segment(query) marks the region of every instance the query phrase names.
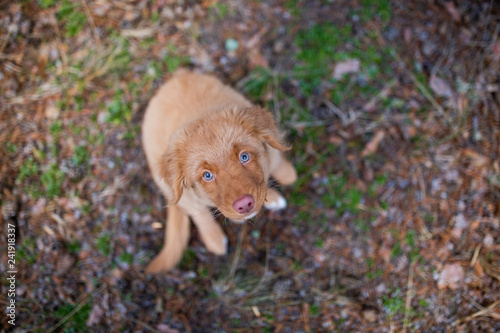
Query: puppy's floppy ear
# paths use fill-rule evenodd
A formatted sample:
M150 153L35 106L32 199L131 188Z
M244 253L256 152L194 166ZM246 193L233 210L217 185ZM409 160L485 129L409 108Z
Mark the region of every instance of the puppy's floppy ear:
M181 197L183 192L183 188L186 184L185 175L185 168L183 156L180 149L168 149L166 153L161 157L160 162L160 175L170 188L171 192L168 198L168 204L171 205L175 204L179 201Z
M268 111L262 108L257 106L252 107L248 108L243 111L246 119L253 128L257 135L264 141L274 148L281 151L286 151L291 149L291 146L284 143L277 128L272 114Z

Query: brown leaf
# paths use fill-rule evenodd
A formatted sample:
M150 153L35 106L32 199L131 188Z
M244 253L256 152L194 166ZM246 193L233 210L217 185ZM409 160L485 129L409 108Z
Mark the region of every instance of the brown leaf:
M461 214L457 214L454 218L454 227L452 231L453 236L457 238L460 238L464 229L466 229L468 226L467 220L465 219L464 215L460 213Z
M495 44L494 42L492 49L493 49L493 53L498 57L500 57L500 42L496 42Z
M94 304L92 308L92 310L87 321L87 326L89 327L99 323L104 313L103 309L97 304Z
M374 136L371 141L367 144L361 154L362 157L364 157L371 154L376 152L380 143L383 139L385 135L385 133L383 130L379 130Z
M429 84L434 93L442 97L450 98L453 96L453 92L448 82L438 77L433 75L430 80Z
M468 148L463 150L463 154L471 159L472 165L476 168L480 168L485 166L489 164L489 159L485 156L472 150Z
M459 12L456 7L453 1L449 1L445 3L445 6L447 10L451 16L454 22L460 22L461 17Z
M56 119L58 116L60 112L60 110L57 106L52 104L53 105L48 105L46 109L45 110L45 116L49 119Z
M261 67L267 68L269 65L267 61L261 54L257 48L253 48L255 49L251 49L248 55L248 59L250 68Z
M167 325L163 324L159 324L157 327L157 330L163 333L178 333L179 331L177 329L173 329L171 328Z
M368 321L372 323L376 321L377 319L377 315L375 311L370 309L368 310L363 311L363 318Z
M346 61L337 63L335 66L333 77L338 80L342 78L344 74L355 73L359 72L360 68L360 61L357 59L351 59Z
M464 272L462 267L458 262L453 264L446 264L443 269L440 275L438 283L438 288L441 289L448 287L451 289L456 289L458 283L464 279Z
M58 276L64 276L71 268L75 262L75 258L71 255L66 253L62 254L57 263L56 270L55 274Z

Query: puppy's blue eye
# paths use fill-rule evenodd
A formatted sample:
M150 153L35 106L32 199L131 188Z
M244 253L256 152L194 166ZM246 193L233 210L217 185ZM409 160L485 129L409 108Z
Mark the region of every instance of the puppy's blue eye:
M240 161L241 163L245 163L249 161L250 159L250 154L248 153L241 153L240 156Z
M213 180L214 176L213 174L207 171L206 170L203 174L203 178L205 181L209 181Z

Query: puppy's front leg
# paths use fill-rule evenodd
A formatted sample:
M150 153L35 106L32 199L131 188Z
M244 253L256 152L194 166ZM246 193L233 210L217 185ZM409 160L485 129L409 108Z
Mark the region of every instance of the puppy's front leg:
M287 204L287 202L285 198L276 190L268 187L267 192L266 199L264 204L265 208L269 210L274 211L280 210L286 208Z
M214 220L211 211L207 208L200 208L195 211L191 211L190 214L194 223L197 227L200 233L201 238L207 249L211 252L217 255L225 255L227 252L227 238L218 222Z
M167 271L174 267L181 260L184 249L186 248L189 240L190 230L190 226L189 219L184 210L180 207L176 205L172 205L167 207L167 219L165 231L164 247L154 260L150 262L146 269L146 273L154 273L162 271Z

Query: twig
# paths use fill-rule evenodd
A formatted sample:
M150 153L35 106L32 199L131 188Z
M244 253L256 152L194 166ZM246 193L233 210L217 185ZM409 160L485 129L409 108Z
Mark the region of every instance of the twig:
M482 245L478 245L475 250L471 261L470 265L472 268L475 264L478 258L480 252L481 246Z
M326 126L326 122L321 120L316 120L318 121L312 121L294 122L290 122L286 125L291 128L298 129L309 127L319 127Z
M275 71L272 75L273 83L273 103L274 113L276 116L278 123L281 123L281 119L282 117L281 113L280 100L278 97L279 90L280 92L278 74L277 76Z
M64 317L55 325L46 332L50 333L53 332L67 321L74 315L84 306L88 303L90 302L91 298L88 293L87 296L69 313ZM106 286L108 285L104 284L96 291L96 294L102 292Z
M5 48L8 43L8 41L10 37L12 31L11 29L7 29L7 33L4 40L2 40L2 43L0 45L0 54L2 54Z
M68 233L66 228L67 224L65 220L58 215L52 212L50 214L53 220L57 222L58 229L61 235L65 240L69 240L69 238Z
M373 107L374 107L377 102L383 97L387 97L387 95L390 91L393 86L397 83L397 79L393 79L388 83L374 96L366 103L364 105L362 108L363 110L368 111Z
M64 50L62 46L63 44L61 34L61 32L57 23L57 17L55 17L55 13L53 14L54 16L55 22L54 26L56 33L57 42L58 42L57 46L59 50L59 53L61 57L62 67L62 72L66 71L67 65L67 59L66 50Z
M269 271L269 265L270 249L269 232L269 228L267 223L266 226L266 236L267 240L266 245L266 251L265 268L264 272L257 285L251 292L246 295L245 295L244 299L247 299L258 292L262 287L264 283L264 282L267 278L267 275Z
M329 100L325 98L322 102L334 113L339 117L343 126L346 126L356 120L356 115L354 112L350 111L346 114Z
M153 332L159 333L163 333L162 332L154 328L149 325L134 318L129 318L127 319L135 323L140 325L145 328Z
M421 92L428 100L438 112L440 115L444 116L445 114L443 107L440 105L432 95L425 87L415 76L411 71L409 71L409 75L411 79L417 87Z
M121 35L125 37L145 38L148 37L152 36L159 30L159 26L154 26L150 27L146 27L138 29L125 29L121 30Z
M187 318L184 314L180 314L181 319L183 322L184 326L186 330L186 332L191 333L192 331Z
M409 273L409 277L408 279L407 290L405 307L405 311L403 323L403 329L402 333L406 333L410 311L412 295L413 291L413 282L414 272L417 261L415 260L410 266Z
M232 280L234 277L238 264L241 253L243 238L247 231L248 225L246 222L243 226L243 227L238 236L238 241L236 250L233 259L231 266L229 275L227 281Z
M308 303L304 303L303 306L303 312L304 326L304 330L308 333L310 332L309 313L309 305Z
M99 37L96 31L97 29L86 0L81 0L82 5L84 9L86 15L90 23L92 31L92 34L97 43L99 43L101 42Z
M470 296L466 295L465 295L468 300L476 307L481 310L477 312L470 315L465 318L457 320L456 323L457 325L460 324L467 322L477 317L482 316L488 316L498 320L500 320L500 314L494 312L495 307L500 304L500 300L498 300L487 307L485 308L475 302Z

